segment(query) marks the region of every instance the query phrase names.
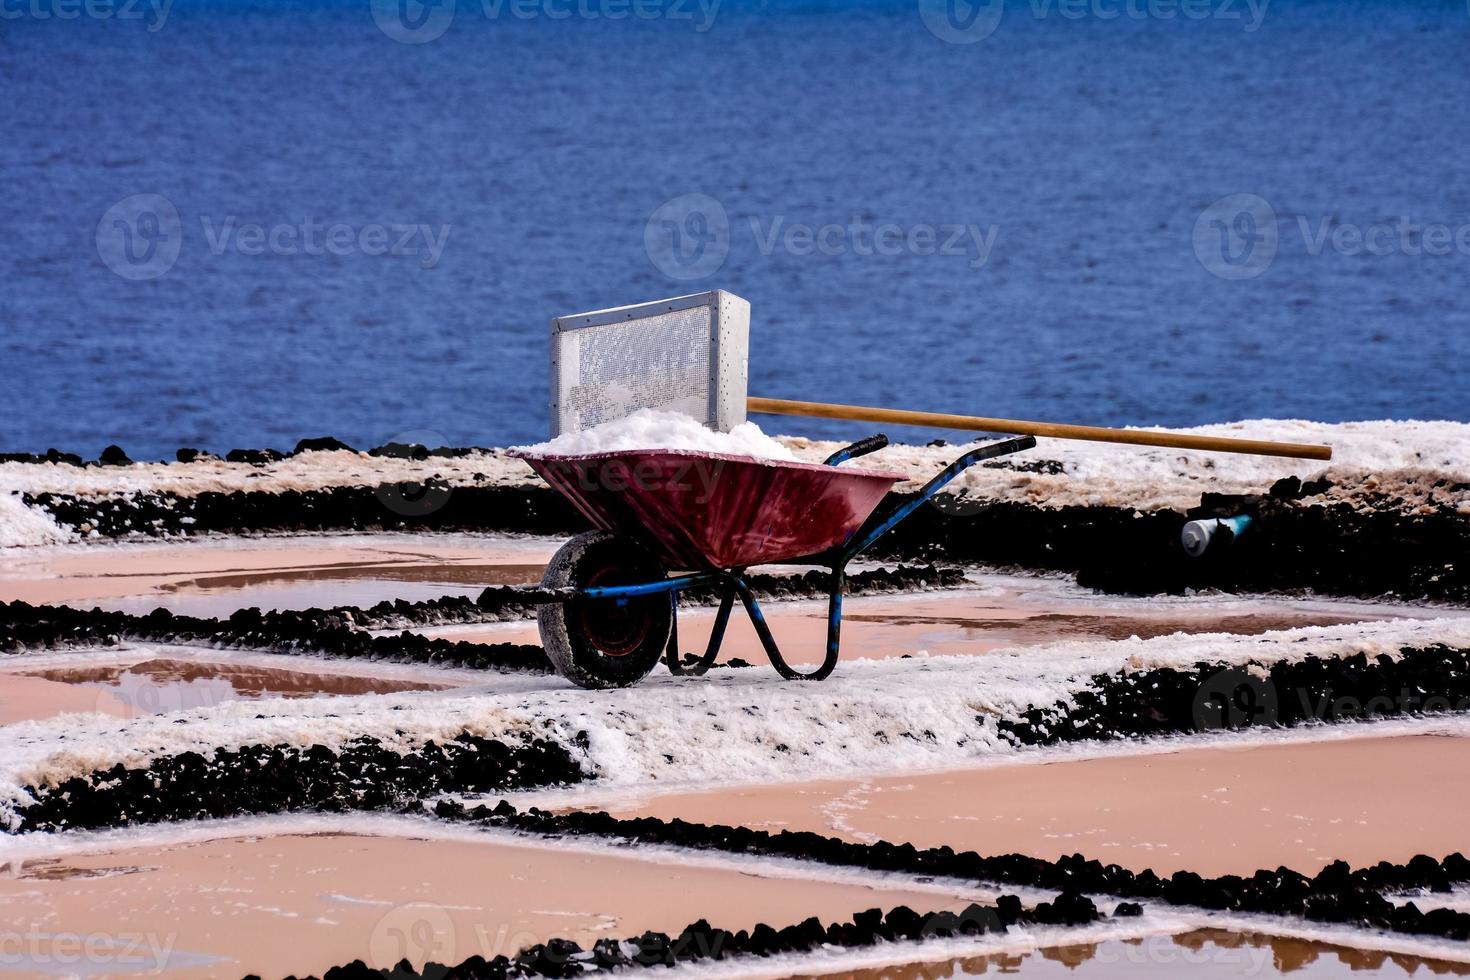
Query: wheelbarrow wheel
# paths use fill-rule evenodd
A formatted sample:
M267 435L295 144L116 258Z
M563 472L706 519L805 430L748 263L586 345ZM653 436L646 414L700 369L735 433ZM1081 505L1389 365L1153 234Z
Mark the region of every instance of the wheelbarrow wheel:
M642 680L659 662L671 631L672 611L667 593L621 599L578 599L539 607L538 624L543 647L559 674L585 689L601 689L631 686ZM556 589L638 584L663 579L665 571L629 538L609 532L596 531L577 535L558 550L548 565L542 581L543 587Z

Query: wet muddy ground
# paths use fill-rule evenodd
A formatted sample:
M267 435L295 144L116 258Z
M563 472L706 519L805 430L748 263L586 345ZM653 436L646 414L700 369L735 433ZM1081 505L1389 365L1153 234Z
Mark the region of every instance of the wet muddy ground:
M1470 975L1470 965L1377 951L1370 951L1309 940L1212 929L1202 929L1173 935L1166 934L961 958L949 961L851 970L835 973L802 975L799 980L930 980L979 976L1012 975L1028 978L1078 977L1082 980L1122 980L1139 977L1174 980L1185 977L1278 978L1358 977L1378 978Z
M708 859L649 859L604 847L550 847L505 837L421 839L330 833L235 837L0 861L0 906L6 922L25 931L27 959L0 965L44 972L68 937L108 935L127 943L131 962L100 963L101 973L163 971L167 977L194 978L320 972L358 957L385 969L400 961L457 963L473 955L507 955L552 938L570 938L587 948L599 939L627 937L651 929L675 933L701 916L739 930L763 921L783 926L816 914L829 919L876 906L962 909L968 900L962 892L803 877Z
M115 653L104 658L50 657L51 666L27 667L24 662L1 663L0 675L0 725L26 720L37 720L65 713L95 711L121 718L205 708L235 699L339 697L441 690L469 684L479 679L459 673L447 676L414 676L410 671L366 665L355 671L311 657L287 658L243 655L178 647Z
M58 950L79 936L111 937L99 975L149 975L162 960L170 977L319 972L359 957L379 964L507 953L557 935L584 942L651 929L676 931L701 915L725 929L845 916L871 906L951 907L960 896L920 884L731 866L729 861L651 858L623 849L533 847L526 841L384 837L343 830L27 852L17 859L0 846L0 931L7 939L0 971L57 973ZM1339 858L1355 865L1470 849L1461 815L1470 809L1470 791L1444 776L1470 764L1470 739L1424 736L1295 741L1247 748L1193 746L1071 761L1041 752L1020 763L957 771L679 792L623 799L613 811L842 836L1052 858L1076 852L1133 868L1243 874L1283 864L1308 872ZM292 609L478 593L485 586L534 582L559 540L462 535L331 536L65 547L0 554L0 599L223 617L242 607ZM843 633L844 658L987 653L1066 640L1111 640L1185 633L1253 634L1292 627L1447 614L1445 608L1294 598L1101 598L1060 580L974 573L964 591L850 598ZM112 650L0 658L0 727L87 711L125 718L186 712L238 700L391 697L503 683L496 673L179 646L123 646ZM824 975L907 978L1019 973L1025 976L1391 976L1470 972L1465 967L1298 940L1191 931L1181 934ZM793 663L813 663L826 636L824 602L768 602L771 626ZM534 621L420 630L427 635L485 643L538 642ZM737 614L723 656L765 663L753 632ZM685 650L702 650L714 611L685 608L679 621ZM563 685L557 678L518 679L515 684Z
M422 599L454 594L476 596L485 586L536 582L558 542L552 539L462 535L428 536L383 534L237 539L214 537L191 542L74 546L0 553L0 599L112 609L140 614L159 607L183 614L221 618L242 607L301 609L313 606L368 605L387 599Z
M904 655L969 655L1067 640L1146 638L1180 633L1227 633L1250 635L1302 626L1326 626L1363 620L1426 616L1427 611L1404 605L1376 605L1319 600L1202 598L1193 604L1185 600L1146 601L1094 600L1077 588L1057 581L974 574L976 588L922 595L854 597L845 599L841 634L843 659L884 659ZM764 604L765 617L788 662L802 664L820 663L826 642L827 612L825 600ZM421 629L426 636L473 642L538 643L534 621ZM719 660L765 663L764 651L748 619L738 611L731 618ZM679 619L681 647L686 652L703 653L716 615L712 608L681 609Z
M1076 852L1139 872L1148 867L1163 876L1184 869L1208 876L1251 873L1284 865L1310 875L1338 858L1358 867L1381 860L1404 862L1421 852L1437 855L1470 850L1470 787L1443 777L1470 767L1470 739L1444 735L1289 742L1248 748L1214 746L1035 764L1018 761L979 769L854 780L838 780L660 796L640 802L592 806L620 816L678 817L696 823L731 823L769 830L806 830L857 841L909 842L919 847L947 846L988 854L1019 853L1053 860Z

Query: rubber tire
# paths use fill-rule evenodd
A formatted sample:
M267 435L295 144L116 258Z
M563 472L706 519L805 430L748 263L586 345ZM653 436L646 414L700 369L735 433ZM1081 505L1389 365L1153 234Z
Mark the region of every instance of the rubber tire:
M649 674L662 658L672 626L672 610L666 593L627 600L637 614L643 616L648 628L634 649L621 656L606 655L578 624L584 611L578 609L578 601L544 604L538 608L538 626L543 647L559 674L582 688L595 690L633 686ZM593 531L575 536L558 550L546 568L541 585L547 588L584 588L593 574L615 567L615 576L598 580L600 584L630 584L659 580L666 572L629 538L607 531Z

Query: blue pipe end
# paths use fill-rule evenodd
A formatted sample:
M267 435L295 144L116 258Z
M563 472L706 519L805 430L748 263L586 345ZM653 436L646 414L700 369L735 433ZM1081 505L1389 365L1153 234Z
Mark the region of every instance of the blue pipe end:
M1202 557L1208 550L1215 536L1222 527L1229 528L1234 538L1242 536L1254 521L1250 515L1234 515L1236 516L1191 521L1185 524L1181 531L1181 544L1186 554L1194 558Z

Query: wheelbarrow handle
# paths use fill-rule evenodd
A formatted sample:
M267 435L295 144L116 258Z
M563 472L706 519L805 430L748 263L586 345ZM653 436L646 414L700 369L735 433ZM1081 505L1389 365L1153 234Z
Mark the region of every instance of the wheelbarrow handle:
M850 459L870 454L886 447L889 441L885 434L879 433L853 443L835 452L824 460L822 464L835 467Z
M997 442L989 443L968 452L952 463L923 486L914 496L898 506L874 525L868 532L853 540L843 551L843 565L871 546L874 542L928 501L966 469L982 461L1032 448L1037 444L1034 436L1025 436Z

